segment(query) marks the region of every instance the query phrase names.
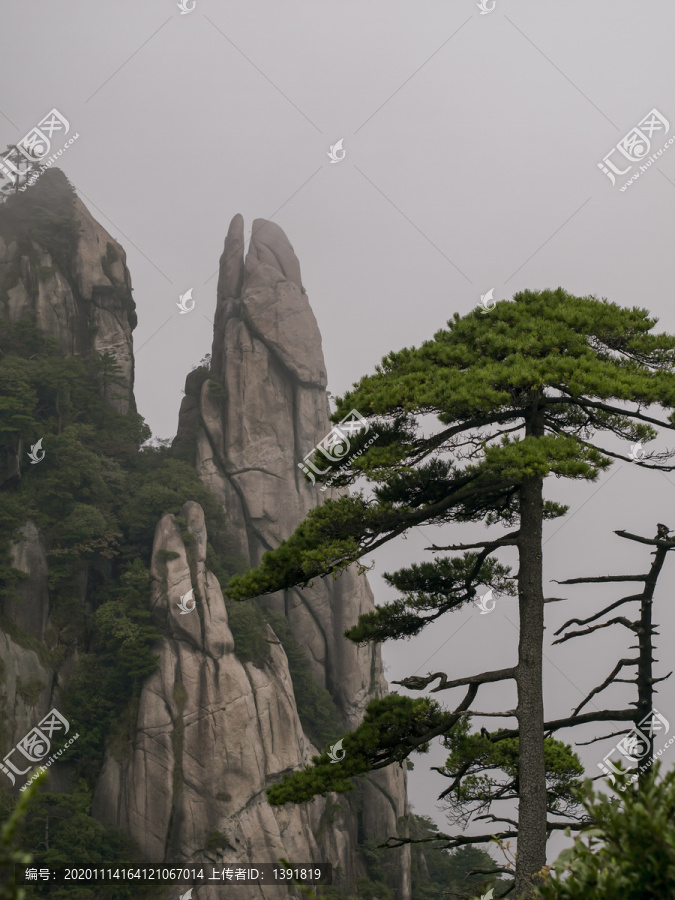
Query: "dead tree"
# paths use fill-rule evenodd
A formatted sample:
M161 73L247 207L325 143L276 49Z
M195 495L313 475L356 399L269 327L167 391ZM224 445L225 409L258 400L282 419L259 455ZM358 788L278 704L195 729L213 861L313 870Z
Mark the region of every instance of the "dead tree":
M635 575L613 575L570 579L556 583L567 585L578 584L635 582L643 584L642 590L619 599L592 616L570 619L555 634L565 634L553 643L559 644L576 637L581 637L615 624L621 624L637 635L636 656L619 660L608 677L590 692L569 716L544 722L545 733L548 738L561 729L597 722L627 722L637 727L653 709L654 685L668 678L671 673L661 678L653 677L654 655L653 637L658 634L654 627L652 610L654 593L667 553L675 548L675 539L668 539L668 527L659 524L656 537L649 539L624 531L614 532L621 537L655 547L654 559L647 573ZM444 672L405 678L397 683L411 690L429 689L430 694L465 686L469 689L464 701L449 715L445 727L438 732L447 735L464 720L478 715L515 716L515 709L496 713L482 713L470 709L480 686L506 680L514 676L514 669L503 669L462 678L450 680ZM590 701L612 683L636 684L638 699L625 708L582 712ZM491 842L498 835L502 838L517 837L517 824L513 819L486 814L476 818L508 826L505 830L478 835L452 834L439 833L436 837L446 841L447 848ZM435 769L453 780L439 799L459 793L464 778L481 771L481 766L468 761L454 771ZM547 820L548 836L554 831L568 829L578 831L592 823L589 818L563 811L564 821ZM471 736L495 743L519 737L519 729L499 729L490 733L484 727L479 734ZM635 621L620 615L601 622L602 617L631 602L639 602L639 615ZM493 795L484 806L496 799L516 799L518 792L518 780L514 778ZM626 733L621 730L578 744L582 746ZM620 678L624 670L635 666L635 678ZM410 841L390 838L387 846L399 846ZM653 735L650 735L649 757L653 759ZM467 545L461 545L450 549L467 549ZM567 631L573 625L579 626L579 630ZM561 598L550 598L545 602L556 602ZM647 774L640 772L641 780ZM490 769L489 763L482 771Z
M660 678L654 678L653 671L655 661L653 638L658 634L653 623L653 600L656 584L663 567L667 553L675 548L675 540L667 538L671 531L666 525L658 524L655 538L649 539L621 530L615 532L619 537L655 547L653 554L654 558L648 572L642 575L627 575L605 576L569 579L557 583L566 585L573 584L639 582L643 583L643 590L638 594L631 594L612 603L597 613L584 619L572 618L557 630L556 635L567 632L553 644L560 644L574 638L586 636L600 629L619 624L631 631L637 637L637 644L628 649L637 650L637 656L621 659L603 682L592 690L572 714L572 722L592 699L613 683L635 684L637 688L637 700L629 705L634 706L630 719L637 731L642 731L639 726L651 713L654 707L654 685L669 678L672 672ZM631 602L639 602L639 616L633 620L621 615L613 617L603 622L598 622L602 617ZM654 758L654 737L651 729L645 735L648 741L647 755L652 762ZM648 775L648 767L641 766L639 770L639 782L643 783ZM625 669L634 668L636 673L633 678L618 677ZM619 731L593 739L590 743L623 734ZM565 631L573 625L579 625L581 630Z

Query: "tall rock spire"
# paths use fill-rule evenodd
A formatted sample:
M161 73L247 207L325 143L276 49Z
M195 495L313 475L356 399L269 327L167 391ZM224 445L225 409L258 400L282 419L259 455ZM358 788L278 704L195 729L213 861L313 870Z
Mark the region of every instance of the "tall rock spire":
M188 378L175 447L191 458L200 476L222 503L228 518L229 541L247 567L258 563L264 551L278 546L323 498L340 496L345 489L328 489L324 494L304 478L297 464L330 430L326 372L319 329L302 284L299 262L283 230L275 224L261 219L254 220L249 249L244 261L244 220L237 214L230 224L220 264L210 378ZM367 579L352 567L336 579L318 579L312 587L278 592L266 601L287 617L294 637L307 656L317 680L328 689L342 713L346 730L356 728L370 699L387 694L379 647L372 645L358 647L344 638L344 631L375 606ZM369 839L396 833L397 819L407 813L405 773L396 766L364 778L365 799L360 830ZM409 896L409 853L404 848L396 860L398 896Z
M224 504L233 541L247 566L257 565L264 551L273 548L290 535L309 511L327 496L338 496L345 491L329 490L323 494L306 480L297 464L330 430L326 372L318 326L301 282L299 261L283 231L276 224L259 219L254 221L249 252L242 264L243 220L237 215L231 223L221 261L210 378L199 386L199 398L186 387L185 410L199 410L198 417L191 416L189 432L197 431L194 462L199 474ZM359 722L368 699L385 691L379 650L375 646L358 647L345 639L342 632L374 605L367 579L351 569L338 580L321 580L312 588L279 592L270 602L287 616L295 637L306 652L318 679L333 694L350 729ZM179 436L188 430L179 425Z

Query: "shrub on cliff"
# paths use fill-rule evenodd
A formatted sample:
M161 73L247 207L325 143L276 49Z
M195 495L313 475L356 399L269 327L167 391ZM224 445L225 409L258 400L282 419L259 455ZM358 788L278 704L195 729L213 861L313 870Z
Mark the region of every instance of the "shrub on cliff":
M624 900L660 900L675 896L675 769L669 772L659 781L659 764L655 763L646 782L637 788L626 775L618 777L611 789L616 798L595 791L590 780L585 783L582 799L583 806L593 820L593 825L585 830L576 838L573 846L560 854L547 885L539 889L536 896L545 900L604 900L615 897Z

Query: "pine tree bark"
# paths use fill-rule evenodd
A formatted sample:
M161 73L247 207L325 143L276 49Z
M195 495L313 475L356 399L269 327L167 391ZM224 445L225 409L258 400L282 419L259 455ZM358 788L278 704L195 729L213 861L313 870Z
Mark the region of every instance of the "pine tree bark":
M514 895L519 898L531 896L531 888L537 882L532 876L541 870L546 863L547 814L546 803L546 775L544 753L543 664L544 609L542 532L543 524L543 482L541 478L532 477L524 480L520 490L520 517L518 590L519 596L520 633L516 678L518 694L517 716L519 727L519 805L517 859Z

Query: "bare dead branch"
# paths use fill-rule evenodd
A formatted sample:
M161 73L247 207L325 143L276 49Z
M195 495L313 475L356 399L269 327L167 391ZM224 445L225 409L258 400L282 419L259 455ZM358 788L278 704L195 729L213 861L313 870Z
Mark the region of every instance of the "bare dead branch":
M617 582L640 581L645 581L649 575L627 575L623 576L608 576L584 577L569 579L561 581L553 580L555 583L563 585L586 583L600 583Z
M576 716L585 705L590 701L592 697L599 693L611 684L615 677L624 667L632 665L638 665L639 661L638 659L621 659L614 668L604 682L592 690L577 708L573 711L572 715Z
M485 820L493 822L504 822L510 824L517 829L518 824L515 820L505 817L498 817L492 814L487 814L487 813L475 817L475 821L481 820Z
M493 874L508 874L512 876L514 874L513 870L505 867L497 867L499 868L485 869L481 868L473 869L467 874L471 875L478 874L488 875Z
M635 714L634 710L623 709L625 710L599 710L595 712L582 714L549 721L544 723L544 732L551 732L567 727L603 721L633 721ZM502 729L491 736L494 742L519 736L519 728L512 729Z
M572 624L584 625L589 623L618 607L624 603L641 599L643 595L631 595L614 602L599 612L585 619L573 618L569 620L556 631L555 635L559 634Z
M621 537L641 543L658 547L663 547L669 549L675 549L675 539L650 539L622 530L615 530L614 533Z
M612 619L604 623L601 623L580 631L571 632L553 642L553 645L560 644L568 640L578 636L584 636L599 630L610 626L614 624L622 624L630 630L636 633L640 624L632 622L624 617L620 616Z
M625 730L620 730L609 734L593 738L591 740L583 742L575 742L576 746L586 746L591 744L597 742L608 739L613 737L625 735Z
M583 829L594 823L590 818L576 823L560 822L547 823L547 831L569 829L573 831Z
M457 835L451 836L440 832L435 838L427 838L415 839L411 838L389 837L386 842L378 846L383 848L392 849L403 846L406 844L419 843L441 840L448 841L446 848L452 848L469 844L482 843L488 843L494 840L498 836L502 838L509 837L517 837L517 831L508 831L489 834L477 835L473 836L463 835Z

